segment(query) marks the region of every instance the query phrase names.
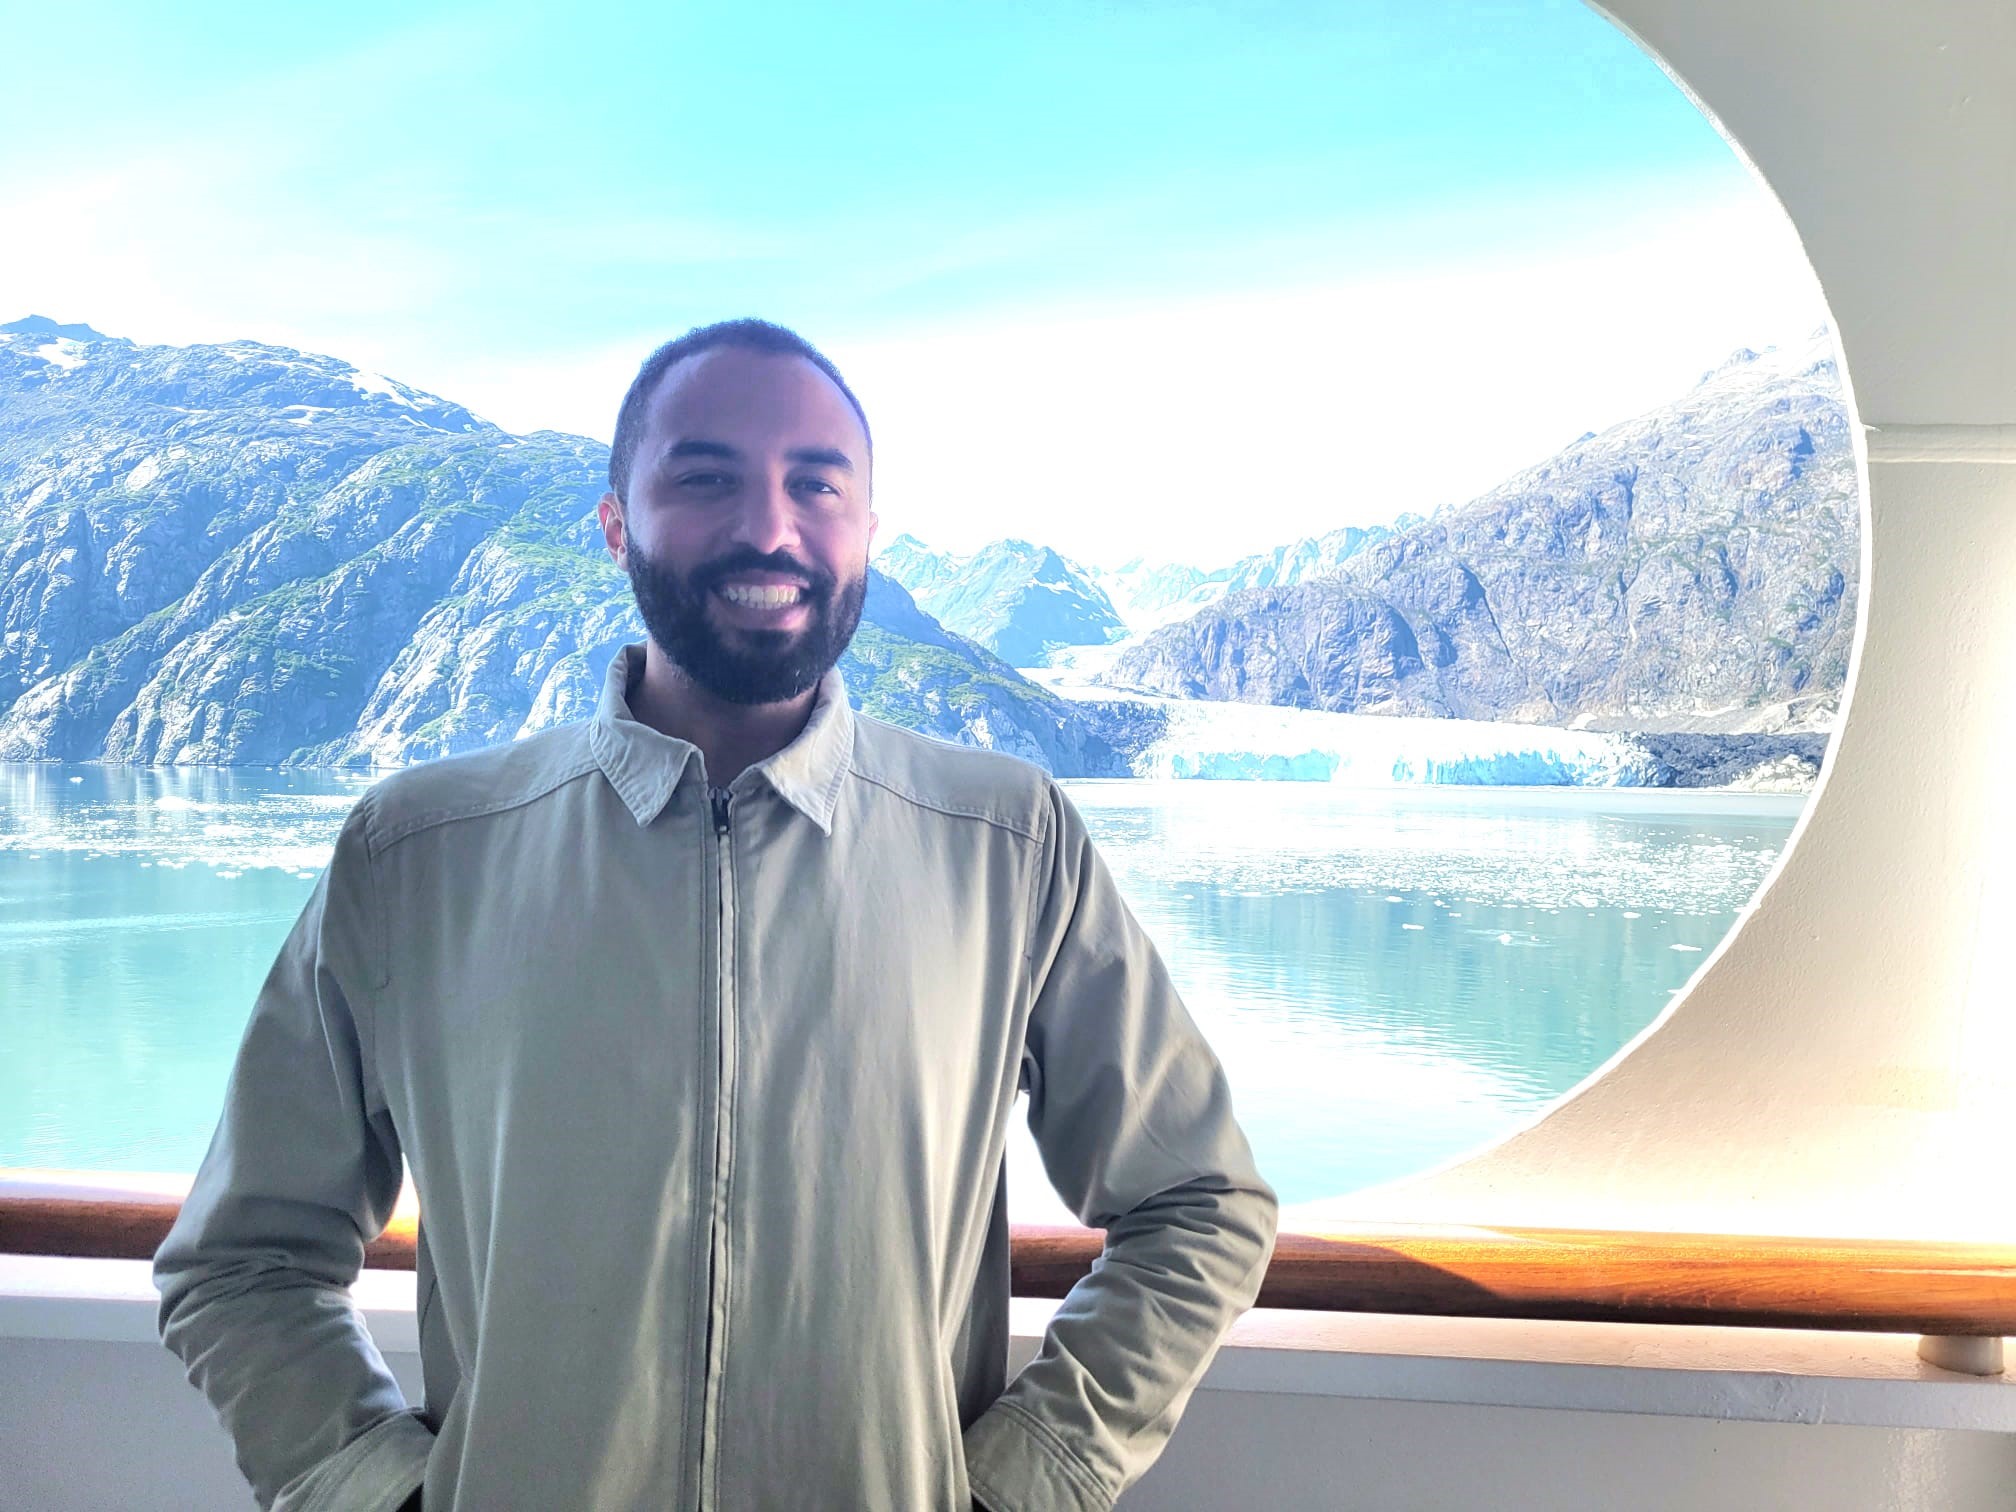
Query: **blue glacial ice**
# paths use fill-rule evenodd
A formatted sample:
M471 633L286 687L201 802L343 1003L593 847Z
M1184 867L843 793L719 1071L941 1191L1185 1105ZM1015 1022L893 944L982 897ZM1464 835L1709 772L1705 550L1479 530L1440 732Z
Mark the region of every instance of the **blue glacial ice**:
M1333 782L1359 786L1457 785L1626 787L1654 785L1659 771L1651 755L1628 736L1499 722L1343 714L1229 703L1152 699L1168 713L1167 731L1133 759L1135 774L1142 777Z

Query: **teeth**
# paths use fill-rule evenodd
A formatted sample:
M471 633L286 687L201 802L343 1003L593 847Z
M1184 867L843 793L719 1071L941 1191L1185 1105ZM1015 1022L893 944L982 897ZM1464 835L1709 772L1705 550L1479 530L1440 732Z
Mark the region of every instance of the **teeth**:
M760 587L740 585L724 585L719 590L724 598L737 605L762 609L779 609L796 603L803 594L800 588L787 586L771 587Z

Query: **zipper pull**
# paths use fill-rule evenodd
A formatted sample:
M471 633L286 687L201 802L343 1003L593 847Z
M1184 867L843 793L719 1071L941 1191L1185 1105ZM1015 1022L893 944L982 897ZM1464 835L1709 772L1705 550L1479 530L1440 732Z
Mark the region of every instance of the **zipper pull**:
M727 835L730 830L730 805L732 796L726 789L710 789L710 793L714 823L717 835Z

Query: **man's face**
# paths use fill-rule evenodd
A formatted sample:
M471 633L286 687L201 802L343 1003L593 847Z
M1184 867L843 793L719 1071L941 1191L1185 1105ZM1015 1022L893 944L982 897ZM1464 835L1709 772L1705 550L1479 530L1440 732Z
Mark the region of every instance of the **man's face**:
M754 706L788 701L811 689L842 654L858 626L876 517L869 506L868 446L862 426L837 386L806 360L722 346L685 360L668 370L652 397L633 464L627 505L605 494L600 515L609 549L630 577L644 623L658 647L698 685L725 702Z

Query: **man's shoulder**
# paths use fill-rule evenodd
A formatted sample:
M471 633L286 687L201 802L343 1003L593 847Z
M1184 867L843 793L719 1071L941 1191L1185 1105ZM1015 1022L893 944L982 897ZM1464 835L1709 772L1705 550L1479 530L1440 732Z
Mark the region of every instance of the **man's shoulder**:
M956 820L983 822L1011 830L1031 840L1042 840L1052 821L1055 786L1049 775L1032 763L1005 753L952 743L857 713L851 771L872 796L887 796Z
M543 797L574 778L598 768L584 721L551 728L498 746L423 762L388 774L373 785L366 797L369 808L366 836L374 855L414 834L461 819L510 810Z

